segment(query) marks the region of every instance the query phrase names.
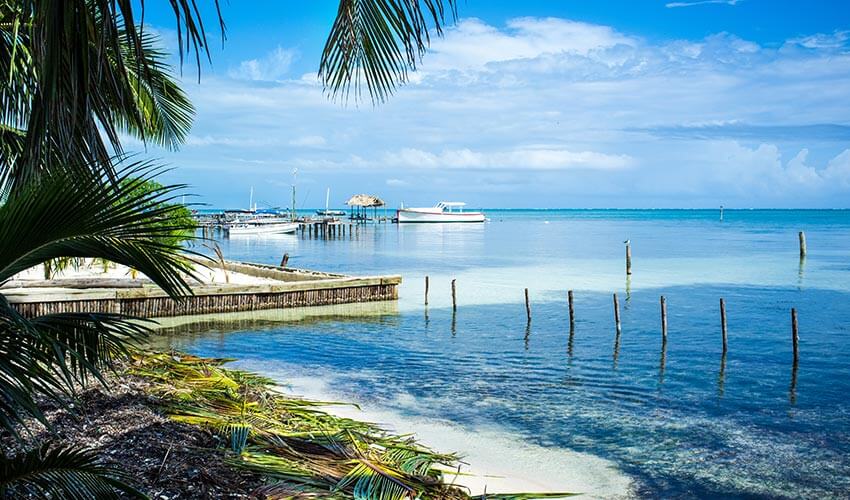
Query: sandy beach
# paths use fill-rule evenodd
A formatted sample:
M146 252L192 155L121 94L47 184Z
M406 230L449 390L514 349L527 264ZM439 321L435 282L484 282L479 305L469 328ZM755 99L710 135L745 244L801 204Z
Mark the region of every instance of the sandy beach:
M466 429L447 421L406 416L394 411L363 405L340 404L322 407L323 411L339 416L375 423L392 432L402 434L412 434L423 444L441 452L454 452L460 455L463 463L459 473L447 472L447 480L468 488L471 494L522 492L564 492L581 493L583 498L606 499L628 499L631 479L616 468L615 464L595 456L563 449L549 448L524 442L520 436L513 435L503 429L489 428ZM283 393L320 401L348 401L343 395L335 394L325 380L309 377L299 378L281 377L280 373L257 370L286 384L278 387ZM239 363L240 368L258 370L249 363Z

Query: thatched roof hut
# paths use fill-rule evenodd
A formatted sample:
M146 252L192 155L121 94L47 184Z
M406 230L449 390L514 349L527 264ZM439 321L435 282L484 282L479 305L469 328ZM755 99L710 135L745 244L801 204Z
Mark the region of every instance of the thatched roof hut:
M346 205L354 207L380 207L385 205L385 202L376 196L363 194L358 194L351 197L346 203Z

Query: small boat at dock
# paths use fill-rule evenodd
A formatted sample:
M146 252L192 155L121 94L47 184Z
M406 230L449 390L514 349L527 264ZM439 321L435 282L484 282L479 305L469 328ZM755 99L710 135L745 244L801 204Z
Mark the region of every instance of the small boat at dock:
M398 223L459 223L484 222L486 218L483 212L466 212L462 209L466 204L462 202L449 202L441 201L435 207L415 208L402 208L397 211L397 219Z
M317 215L325 217L338 217L345 216L346 212L342 210L336 210L320 209L315 211Z
M278 219L249 219L251 220L238 221L228 225L228 231L230 236L239 235L280 234L295 233L300 224L294 222Z
M330 188L328 188L326 194L326 205L324 209L320 209L316 210L316 214L323 217L329 217L331 218L336 217L340 217L345 215L345 211L331 209L329 208Z

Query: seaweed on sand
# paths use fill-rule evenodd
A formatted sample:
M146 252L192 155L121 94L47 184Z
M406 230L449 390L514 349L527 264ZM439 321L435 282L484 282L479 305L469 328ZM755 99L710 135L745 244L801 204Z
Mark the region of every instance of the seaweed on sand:
M330 404L285 396L274 389L274 381L252 373L224 368L225 359L200 357L178 353L137 352L133 357L130 373L147 381L151 392L158 397L165 412L175 421L203 427L227 438L230 444L227 460L231 465L260 474L269 481L254 494L270 498L347 498L388 500L417 498L458 500L481 499L498 500L566 497L568 493L482 495L473 497L463 488L445 481L444 474L457 468L460 458L453 454L439 453L416 442L412 436L393 435L372 424L332 415L319 408Z

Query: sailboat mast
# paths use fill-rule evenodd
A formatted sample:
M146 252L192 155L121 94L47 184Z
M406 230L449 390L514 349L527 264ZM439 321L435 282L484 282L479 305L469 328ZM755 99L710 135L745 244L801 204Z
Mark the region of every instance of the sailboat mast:
M327 188L326 197L326 208L325 212L327 216L329 209L329 198L330 188Z
M252 210L253 210L253 193L254 189L252 185L250 189L249 204L249 211Z
M295 220L297 218L296 207L296 195L297 173L297 169L293 169L292 199L291 205L292 209L292 220Z

